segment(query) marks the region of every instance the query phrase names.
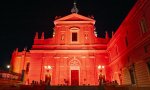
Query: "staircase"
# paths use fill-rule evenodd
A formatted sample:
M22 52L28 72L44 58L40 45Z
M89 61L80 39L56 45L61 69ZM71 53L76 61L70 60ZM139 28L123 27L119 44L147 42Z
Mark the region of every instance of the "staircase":
M92 86L49 86L45 88L47 89L45 90L104 90L102 88L104 87Z
M0 78L0 90L19 90L19 85L20 81L15 80L5 79Z
M49 86L44 89L45 90L150 90L150 87L140 87L126 86L116 86L118 87L110 86L101 87L97 86Z

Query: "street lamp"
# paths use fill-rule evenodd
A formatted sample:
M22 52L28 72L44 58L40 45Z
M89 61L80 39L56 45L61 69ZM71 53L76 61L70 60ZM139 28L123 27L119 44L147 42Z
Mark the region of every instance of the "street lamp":
M102 70L106 67L102 65L98 65L99 75L98 74L99 78L99 85L103 85L101 84L103 83L105 79L105 75L104 75Z
M49 71L53 69L52 68L50 65L46 65L48 66L44 66L45 70L46 70L45 81L47 85L50 85L51 79L51 71Z
M100 65L99 64L98 69L104 69L106 67L102 65Z
M10 72L10 70L11 66L9 65L6 66L8 72Z
M44 66L45 69L47 70L51 70L52 68L49 64L48 66Z
M99 74L102 74L102 69L106 68L104 67L106 66L100 65L98 66Z
M7 67L8 70L10 67L10 65L5 66Z

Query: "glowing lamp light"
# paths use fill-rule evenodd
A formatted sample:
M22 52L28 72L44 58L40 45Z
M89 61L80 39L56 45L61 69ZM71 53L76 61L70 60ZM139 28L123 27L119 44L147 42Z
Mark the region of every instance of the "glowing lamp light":
M101 69L102 68L100 64L98 67L98 69Z
M104 69L106 67L104 66L99 65L98 68L99 69Z
M50 66L48 66L48 69L52 69L52 67Z
M7 65L8 70L10 67L10 65Z
M47 69L47 66L44 66L45 69Z
M104 68L104 66L101 67Z
M49 66L44 66L45 69L52 69L52 67L48 65Z

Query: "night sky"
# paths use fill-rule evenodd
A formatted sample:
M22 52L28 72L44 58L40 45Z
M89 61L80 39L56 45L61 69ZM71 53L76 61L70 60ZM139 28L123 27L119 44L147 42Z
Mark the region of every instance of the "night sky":
M11 55L14 49L19 48L19 51L22 51L24 47L28 47L28 51L30 49L32 44L33 44L33 39L36 31L37 33L45 32L46 36L46 38L51 36L52 35L53 27L54 27L53 22L55 18L55 16L62 16L62 17L66 15L71 14L71 8L72 10L74 0L44 0L40 1L30 0L31 1L25 0L9 0L11 1L5 0L5 2L1 2L0 8L1 8L0 20L1 24L0 31L0 69L4 68L5 65L9 64L11 57ZM79 14L86 16L93 15L96 21L96 29L98 33L98 37L104 37L105 31L107 31L111 34L111 31L116 31L116 30L135 3L138 0L76 0L77 4L77 8L79 9Z

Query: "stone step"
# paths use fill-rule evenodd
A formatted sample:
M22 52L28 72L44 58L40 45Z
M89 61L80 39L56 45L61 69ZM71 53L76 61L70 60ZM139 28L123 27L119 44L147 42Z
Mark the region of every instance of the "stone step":
M48 86L46 87L46 90L101 90L99 89L100 87L97 87L97 86ZM102 87L101 87L102 88Z
M123 86L119 87L121 86L117 87L111 86L106 86L105 85L105 89L104 88L104 87L92 86L47 86L35 85L31 86L33 85L23 85L19 87L15 87L7 86L8 87L4 86L0 86L0 90L143 90L150 90L150 87L139 87L125 86L121 87Z
M20 90L103 90L102 88L100 89L100 87L96 86L47 86L33 85L34 86L30 85L22 85L20 88Z

